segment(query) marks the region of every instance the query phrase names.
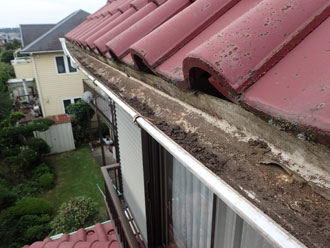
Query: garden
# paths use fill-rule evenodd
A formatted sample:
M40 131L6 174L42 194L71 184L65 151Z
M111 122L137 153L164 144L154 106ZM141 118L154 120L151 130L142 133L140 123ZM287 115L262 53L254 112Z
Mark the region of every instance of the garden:
M20 247L59 233L75 231L80 228L89 226L103 220L107 217L102 195L96 185L103 185L103 178L99 167L85 143L88 133L85 126L86 120L85 111L88 105L82 102L71 108L75 138L79 147L74 151L58 155L48 156L51 147L42 139L33 137L35 131L46 131L54 122L49 119L38 118L24 125L20 122L25 116L22 112L12 112L12 102L9 96L7 84L8 79L14 76L11 65L0 61L0 201L0 247L13 248Z

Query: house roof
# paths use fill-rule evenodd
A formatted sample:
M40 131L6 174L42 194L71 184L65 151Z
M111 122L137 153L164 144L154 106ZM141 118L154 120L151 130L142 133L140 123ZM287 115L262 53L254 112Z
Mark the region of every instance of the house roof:
M71 119L69 115L67 114L62 114L58 115L49 116L46 118L53 120L55 123L56 124L70 123L71 121Z
M81 24L89 14L83 10L79 10L74 12L62 20L53 27L39 37L33 41L29 45L25 45L24 49L22 49L21 53L32 53L54 51L61 51L62 49L61 45L58 38L64 37L65 34L76 27L77 25Z
M322 135L330 136L330 92L329 71L325 66L330 63L329 41L330 13L330 2L326 0L305 1L269 0L200 0L196 1L184 0L114 0L109 2L97 12L87 18L85 22L65 36L70 41L97 54L116 60L144 71L150 71L180 86L198 89L206 88L205 84L212 85L214 89L228 99L242 105L251 111L289 122L302 128L302 132L311 129Z
M111 222L103 224L98 223L91 229L80 229L75 233L70 235L68 234L64 234L58 239L52 240L51 238L47 238L41 242L36 242L31 245L25 245L24 248L62 248L60 247L71 248L77 247L86 248L120 248L120 245L118 241L116 236L115 231Z
M22 43L22 48L26 47L27 46L32 42L48 31L56 25L54 24L21 24L20 27Z

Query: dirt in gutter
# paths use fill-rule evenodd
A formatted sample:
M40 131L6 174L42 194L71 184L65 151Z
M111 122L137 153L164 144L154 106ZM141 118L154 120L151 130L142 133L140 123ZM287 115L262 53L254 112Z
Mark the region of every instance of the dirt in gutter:
M280 167L278 157L273 154L266 143L257 139L251 139L247 142L240 141L235 137L230 136L215 126L205 121L205 117L192 112L188 109L177 103L160 96L151 90L143 87L132 80L116 75L103 64L87 55L77 52L72 53L87 70L130 105L153 123L167 135L200 161L208 168L247 198L255 205L287 230L308 247L322 248L330 247L330 202L318 194L314 192L311 186L289 174Z

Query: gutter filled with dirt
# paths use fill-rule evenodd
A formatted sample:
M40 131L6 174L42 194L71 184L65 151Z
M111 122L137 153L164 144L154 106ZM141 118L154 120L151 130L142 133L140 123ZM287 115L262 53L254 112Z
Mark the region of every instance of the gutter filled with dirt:
M273 154L272 150L267 143L257 138L243 137L244 133L237 132L236 136L229 135L216 125L225 121L211 116L210 120L206 121L207 116L202 113L197 114L174 101L170 101L166 98L158 95L153 91L140 85L129 78L117 76L110 67L90 56L78 50L72 49L73 56L93 75L102 83L113 91L127 103L149 120L167 135L186 150L214 173L243 195L256 206L273 219L308 247L330 247L330 202L315 192L308 183L295 175L287 173L282 167L282 163L277 154ZM243 138L247 138L247 142L242 142Z

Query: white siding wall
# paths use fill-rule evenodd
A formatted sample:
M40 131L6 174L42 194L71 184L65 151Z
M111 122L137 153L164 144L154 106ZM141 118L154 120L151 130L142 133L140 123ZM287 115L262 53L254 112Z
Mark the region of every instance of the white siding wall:
M75 148L74 140L73 136L71 123L65 123L61 124L53 125L46 131L44 132L36 132L34 133L35 137L41 138L45 140L47 142L51 149L51 154L53 154L60 153L76 149Z
M145 241L147 241L147 236L145 204L144 176L143 171L142 149L141 130L132 122L132 118L122 109L116 104L117 123L121 166L124 196L133 214L135 220Z

